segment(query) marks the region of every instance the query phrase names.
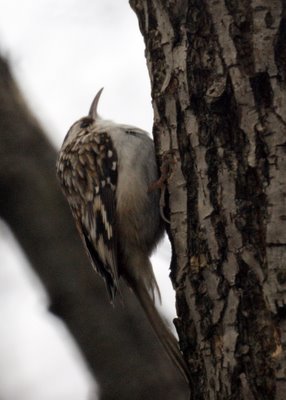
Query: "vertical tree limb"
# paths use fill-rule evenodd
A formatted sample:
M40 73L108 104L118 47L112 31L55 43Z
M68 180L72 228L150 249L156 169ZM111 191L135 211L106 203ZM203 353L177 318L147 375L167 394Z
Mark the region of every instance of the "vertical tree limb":
M285 395L286 377L284 373L286 364L285 351L285 221L286 203L285 155L286 119L285 84L286 50L285 33L286 3L278 0L229 1L167 0L130 0L131 4L138 17L140 28L145 40L147 63L151 80L154 112L154 133L160 161L166 151L173 151L177 159L177 168L168 182L170 217L170 236L173 246L172 279L177 292L178 319L176 324L181 340L181 346L189 363L192 376L192 394L194 399L282 399Z

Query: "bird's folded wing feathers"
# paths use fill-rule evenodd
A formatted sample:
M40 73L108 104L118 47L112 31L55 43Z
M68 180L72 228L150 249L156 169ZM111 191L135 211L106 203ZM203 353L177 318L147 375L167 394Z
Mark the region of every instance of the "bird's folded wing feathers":
M116 230L116 195L117 173L117 157L110 138L107 134L102 133L97 135L95 139L91 137L89 142L83 144L85 151L82 150L78 160L80 167L81 175L74 180L78 184L83 186L77 188L78 195L81 197L80 201L74 206L70 204L74 216L77 223L77 227L93 265L97 271L104 279L112 302L118 287L117 243ZM75 174L77 170L75 167Z

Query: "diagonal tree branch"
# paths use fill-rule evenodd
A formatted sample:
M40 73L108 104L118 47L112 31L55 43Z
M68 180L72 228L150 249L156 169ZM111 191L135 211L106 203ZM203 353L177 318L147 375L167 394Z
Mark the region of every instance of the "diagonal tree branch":
M103 399L185 399L186 388L175 370L163 352L130 291L123 288L124 305L119 303L113 309L108 302L104 285L92 270L84 253L69 211L56 182L55 171L56 151L49 142L38 123L28 109L11 75L6 61L0 58L0 215L9 225L26 253L34 269L40 277L50 297L51 305L49 309L65 322L76 340L100 385Z

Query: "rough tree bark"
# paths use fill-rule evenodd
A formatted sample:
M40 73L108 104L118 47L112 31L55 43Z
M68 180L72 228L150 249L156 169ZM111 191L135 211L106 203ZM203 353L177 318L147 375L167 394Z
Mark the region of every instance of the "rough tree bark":
M114 309L109 303L104 285L92 269L84 253L69 210L56 182L55 171L56 152L47 139L39 125L29 111L11 75L6 62L0 58L0 216L8 223L47 290L51 303L50 310L63 320L75 338L100 386L102 400L154 399L185 399L188 389L162 349L129 289L123 288L123 303L119 301Z
M154 115L154 134L160 163L169 154L177 160L167 184L167 202L170 210L170 236L173 247L172 280L177 292L177 327L183 351L192 375L192 399L268 399L283 400L286 392L286 311L285 298L286 270L285 266L286 246L286 6L285 0L129 0L138 17L141 31L145 39L147 63L151 80Z

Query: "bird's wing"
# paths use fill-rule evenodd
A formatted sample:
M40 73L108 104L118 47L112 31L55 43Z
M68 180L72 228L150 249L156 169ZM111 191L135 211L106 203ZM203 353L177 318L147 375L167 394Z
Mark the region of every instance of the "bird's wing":
M118 287L117 245L116 226L116 196L117 174L117 156L111 140L107 133L101 132L96 134L85 136L74 151L73 156L76 160L73 161L73 172L75 176L71 179L72 185L77 194L78 201L70 198L73 196L68 196L73 215L76 221L77 227L93 266L100 275L104 278L111 301L113 301Z

